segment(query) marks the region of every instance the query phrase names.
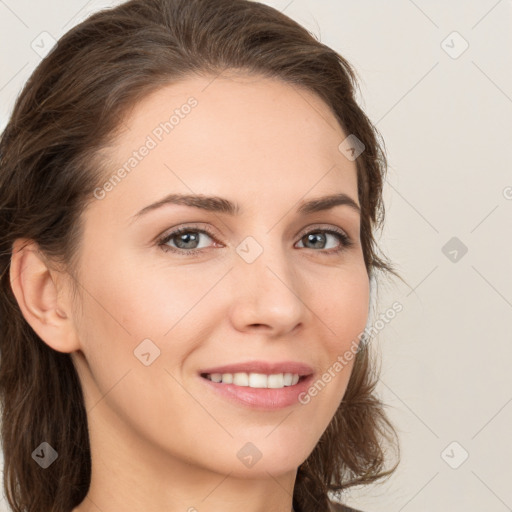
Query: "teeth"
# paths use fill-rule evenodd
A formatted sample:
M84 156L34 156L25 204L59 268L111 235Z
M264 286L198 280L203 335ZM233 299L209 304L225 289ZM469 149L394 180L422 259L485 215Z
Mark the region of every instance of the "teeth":
M225 373L226 374L222 374L221 377L218 382L229 383L233 383L233 374Z
M273 374L249 373L241 372L232 374L227 372L223 374L219 373L206 374L206 378L217 383L232 383L238 386L241 386L255 388L273 388L277 389L297 384L299 380L299 374L285 373Z

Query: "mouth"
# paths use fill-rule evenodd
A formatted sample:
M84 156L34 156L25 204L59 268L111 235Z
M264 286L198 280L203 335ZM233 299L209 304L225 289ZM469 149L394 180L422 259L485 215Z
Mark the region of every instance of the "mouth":
M306 393L314 378L314 371L306 365L289 364L279 366L293 371L280 372L275 370L275 364L269 372L269 365L264 365L251 363L245 366L249 366L253 371L239 371L241 365L237 365L235 372L234 365L214 368L215 371L199 371L200 380L205 384L207 392L212 393L212 397L219 398L233 405L263 411L269 411L302 404L300 398ZM268 371L261 371L264 366ZM255 366L260 370L254 371Z
M200 374L202 378L220 384L231 384L240 387L247 387L257 389L281 389L287 387L293 386L307 379L310 375L300 375L297 373L277 373L269 374L252 372L220 373L205 373Z

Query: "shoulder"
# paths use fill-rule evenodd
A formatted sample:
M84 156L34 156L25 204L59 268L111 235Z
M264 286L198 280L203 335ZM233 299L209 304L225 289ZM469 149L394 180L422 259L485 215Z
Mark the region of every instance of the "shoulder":
M331 502L330 504L330 508L331 512L363 512L361 511L335 502Z

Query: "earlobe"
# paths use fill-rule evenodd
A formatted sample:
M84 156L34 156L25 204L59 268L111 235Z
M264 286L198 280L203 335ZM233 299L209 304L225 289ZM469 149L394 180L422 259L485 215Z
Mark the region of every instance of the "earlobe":
M18 239L13 243L10 271L10 281L12 289L24 318L40 338L53 349L62 352L72 352L79 349L78 338L72 321L68 304L59 302L59 282L54 271L49 267L47 261L39 250L35 242L25 239Z

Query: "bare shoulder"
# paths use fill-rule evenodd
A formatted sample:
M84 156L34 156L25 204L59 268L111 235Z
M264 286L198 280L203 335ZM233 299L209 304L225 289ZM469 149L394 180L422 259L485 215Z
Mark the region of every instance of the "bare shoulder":
M363 512L361 511L335 502L331 502L330 504L331 510L331 512Z

